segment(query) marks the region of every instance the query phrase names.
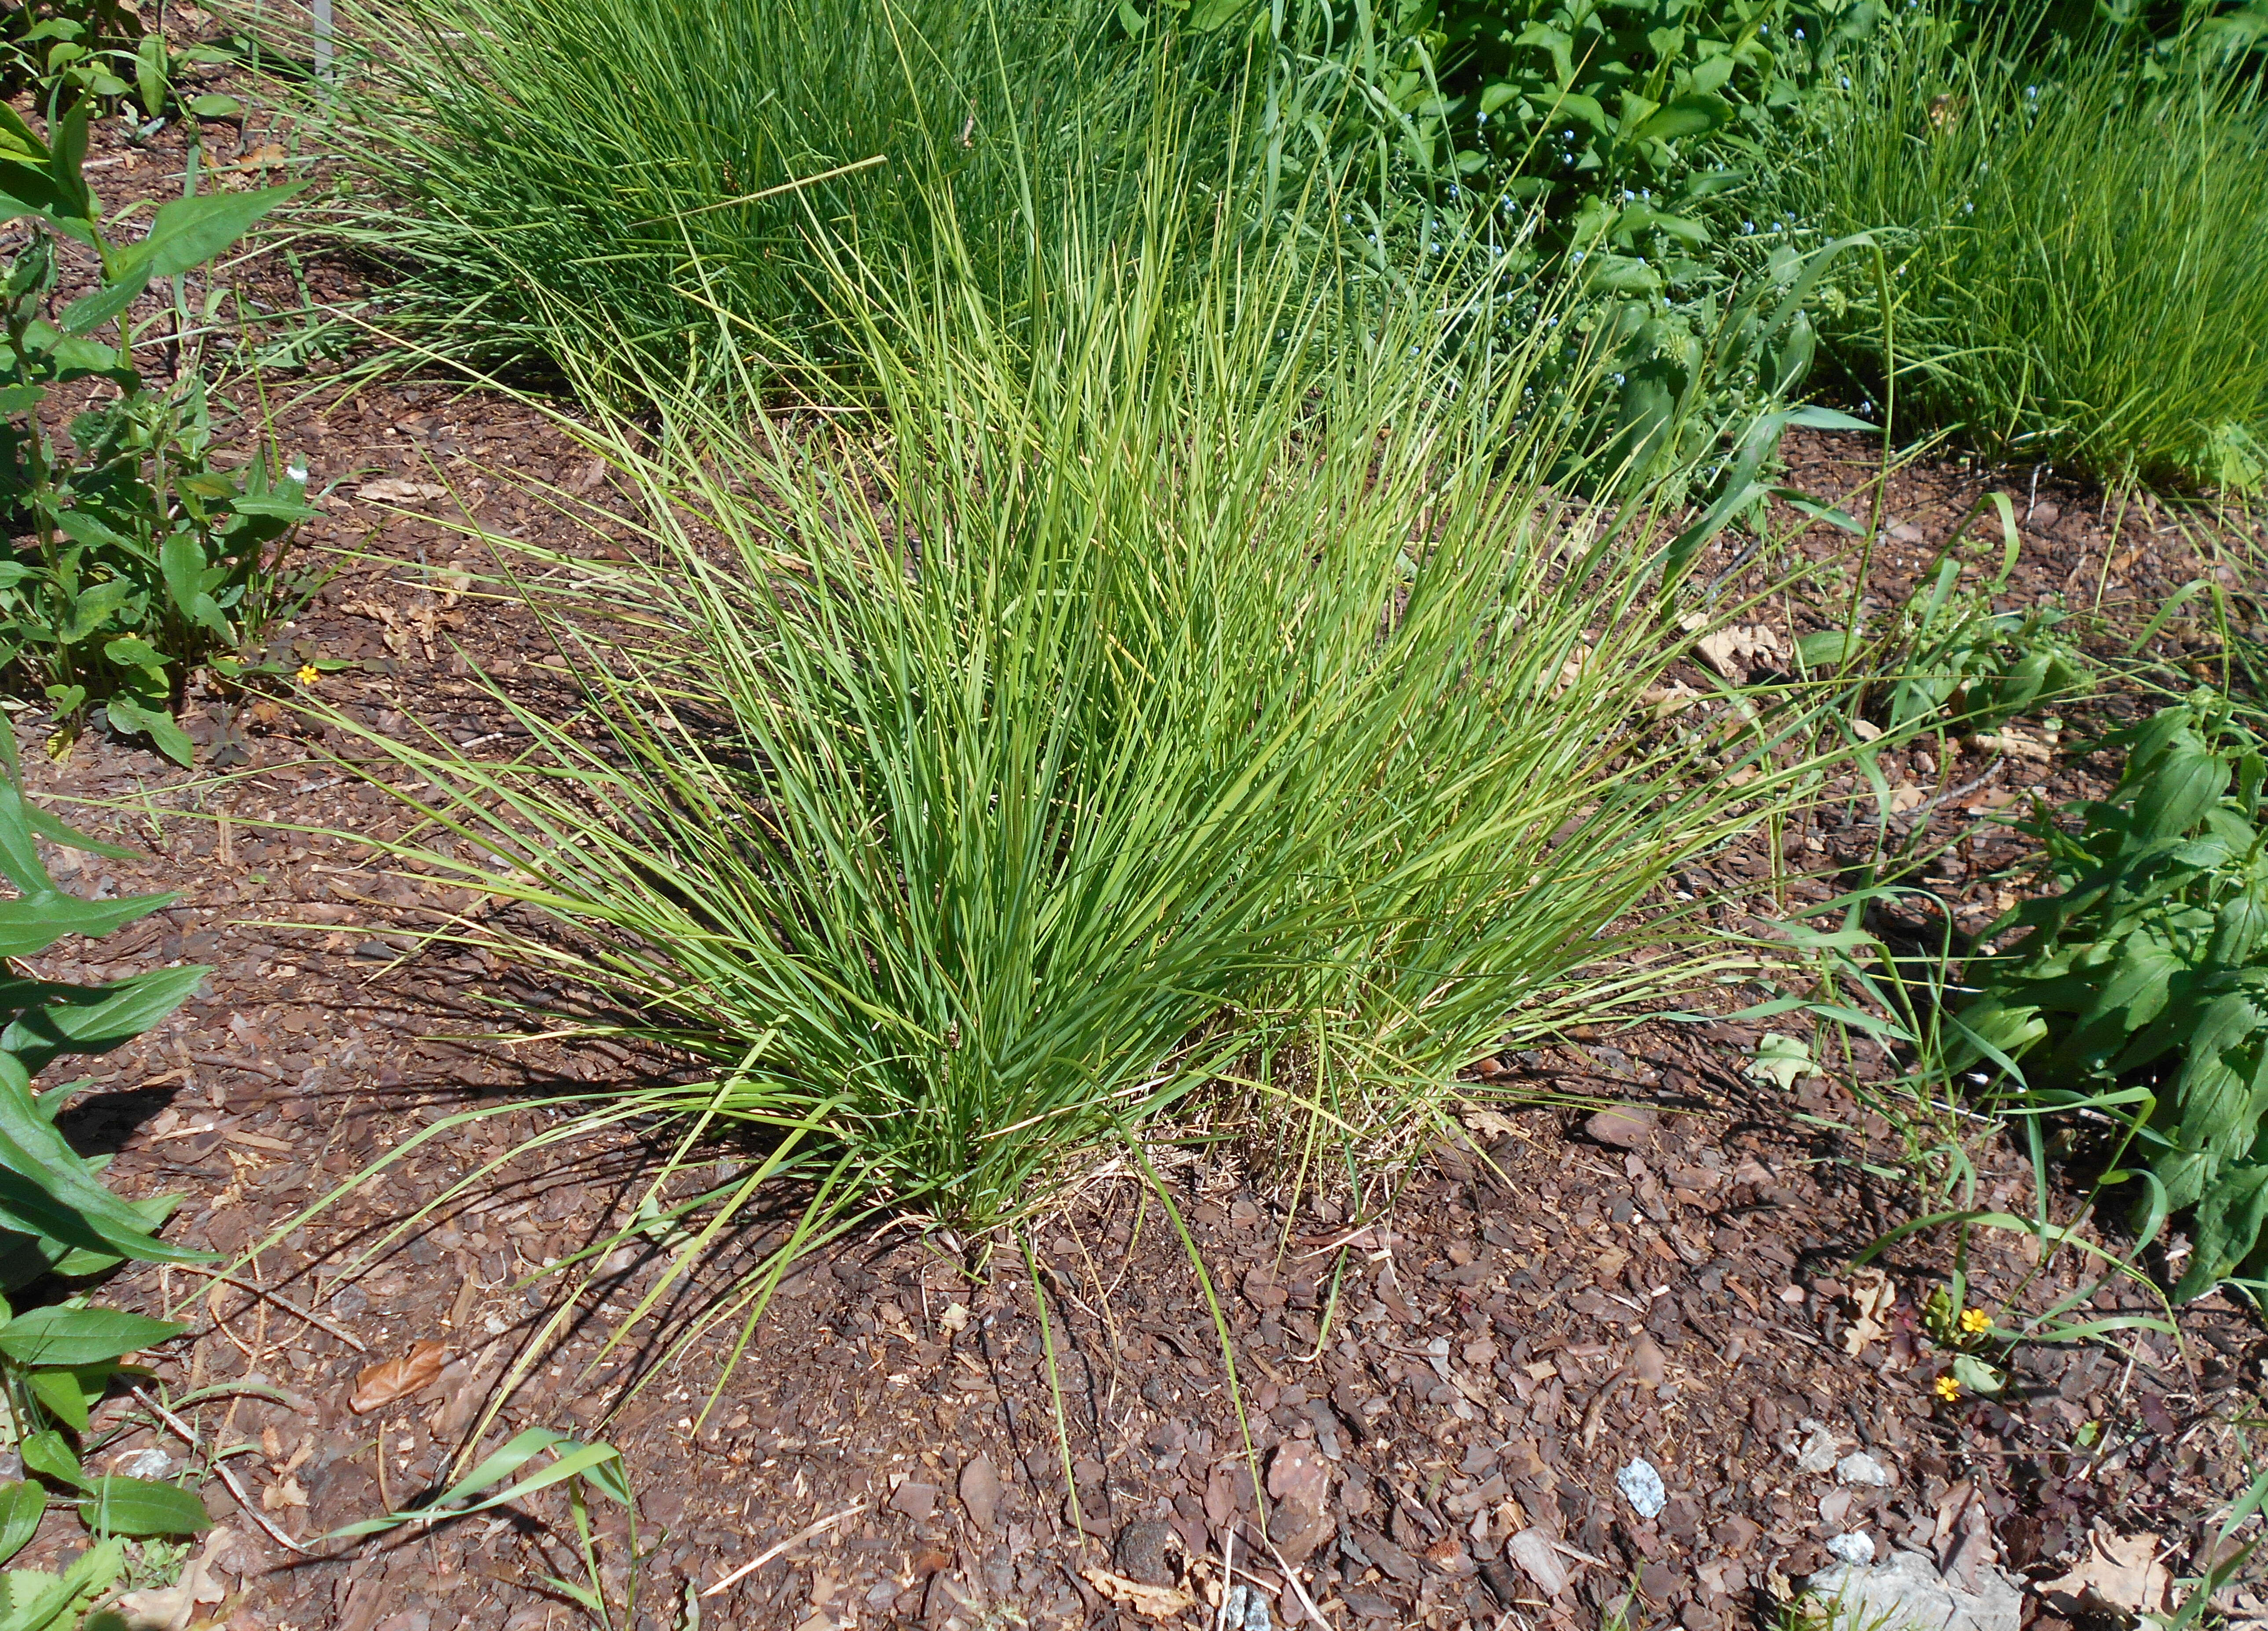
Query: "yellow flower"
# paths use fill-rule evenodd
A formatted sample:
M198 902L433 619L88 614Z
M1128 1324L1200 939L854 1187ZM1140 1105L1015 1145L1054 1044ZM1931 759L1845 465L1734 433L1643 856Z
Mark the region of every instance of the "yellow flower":
M1992 1317L1982 1310L1971 1308L1962 1310L1959 1319L1960 1327L1963 1332L1973 1335L1981 1333L1990 1329L1992 1323Z
M320 677L320 672L313 663L304 663L297 672L296 677L299 683L306 686L314 686Z
M1935 1381L1934 1391L1940 1400L1949 1403L1957 1401L1960 1396L1960 1384L1949 1373L1939 1376Z

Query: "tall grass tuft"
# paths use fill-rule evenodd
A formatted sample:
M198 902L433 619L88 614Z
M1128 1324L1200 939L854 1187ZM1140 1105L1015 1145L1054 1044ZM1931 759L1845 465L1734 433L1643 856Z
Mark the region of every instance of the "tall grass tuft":
M539 558L546 576L584 587L545 602L586 707L560 721L496 691L527 743L504 763L401 744L452 840L425 860L538 914L495 918L486 945L640 1016L627 1030L701 1063L688 1085L591 1090L590 1120L668 1115L688 1150L738 1125L773 1156L706 1200L713 1232L772 1177L799 1170L815 1194L799 1245L882 1209L978 1229L1042 1207L1099 1154L1132 1150L1220 1094L1264 1137L1369 1153L1443 1114L1459 1068L1499 1044L1662 996L1694 973L1700 937L1648 919L1670 870L1749 823L1791 784L1755 706L1658 712L1661 675L1691 638L1658 567L1653 517L1575 509L1543 483L1566 427L1521 417L1525 385L1560 343L1547 324L1523 347L1455 348L1459 314L1425 289L1391 311L1352 309L1326 257L1253 247L1194 205L1185 171L1159 160L1132 215L1082 206L1012 308L902 264L843 258L831 268L874 409L740 421L683 398L607 451L642 497L630 560Z
M341 11L340 77L307 99L304 111L356 169L355 193L310 217L333 238L357 244L387 269L393 323L416 326L426 343L487 354L632 344L639 370L692 389L733 378L734 360L763 373L819 370L857 346L828 304L828 284L814 237L884 256L936 241L932 210L950 207L958 244L993 293L1013 299L1029 269L1031 223L1055 220L1073 160L1090 176L1119 144L1138 155L1148 107L1174 70L1111 32L1103 0L1041 5L1027 0L361 0Z
M1894 367L1899 401L2008 456L2062 461L2108 478L2256 491L2268 482L2268 109L2257 77L2228 71L2201 50L2166 59L2146 77L2138 63L2092 46L2029 54L1991 34L1962 34L1948 14L1898 21L1852 68L1846 91L1823 100L1799 146L1776 157L1770 208L1833 235L1894 228L1896 299L1887 322L1876 302L1861 301L1837 336L1877 384Z

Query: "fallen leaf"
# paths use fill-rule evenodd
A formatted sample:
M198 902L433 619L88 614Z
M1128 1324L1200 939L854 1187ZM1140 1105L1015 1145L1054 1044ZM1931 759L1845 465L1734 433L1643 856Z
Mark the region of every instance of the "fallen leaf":
M217 1604L227 1598L227 1590L216 1576L221 1553L237 1539L232 1531L216 1530L206 1542L202 1554L185 1566L175 1585L125 1593L113 1606L129 1631L187 1631L201 1605Z
M1808 1044L1798 1039L1776 1033L1766 1033L1759 1041L1754 1058L1743 1067L1742 1074L1752 1080L1774 1081L1784 1090L1792 1090L1799 1080L1821 1074Z
M350 1411L358 1414L366 1413L418 1391L434 1381L445 1368L451 1350L445 1344L431 1340L416 1343L405 1355L365 1368L358 1373L349 1402Z
M1196 1598L1188 1591L1176 1587L1148 1585L1092 1565L1082 1571L1085 1578L1110 1599L1145 1617L1163 1620L1179 1617L1196 1607Z
M969 1322L970 1315L968 1304L958 1302L949 1302L939 1317L939 1325L946 1332L956 1334L966 1328Z
M1893 815L1902 814L1917 808L1928 801L1927 797L1918 786L1910 783L1903 783L1892 789L1889 803L1889 813Z
M1521 1136L1521 1129L1511 1118L1499 1111L1484 1107L1469 1107L1462 1112L1461 1118L1468 1128L1475 1133L1491 1140L1509 1136Z
M358 490L360 498L368 502L394 504L437 499L446 497L448 490L434 483L396 478L382 478L360 483Z
M1777 666L1778 660L1786 655L1786 648L1776 632L1765 625L1729 625L1697 639L1695 651L1705 664L1733 685L1748 684L1752 671Z
M2036 737L2012 726L1995 733L1980 733L1965 739L1969 747L1984 753L1999 754L2044 763L2052 761L2056 751L2056 736L2049 732Z
M261 1493L261 1503L263 1509L272 1513L290 1508L306 1508L309 1502L306 1493L293 1476L285 1475L274 1481Z
M1852 1300L1854 1306L1854 1317L1844 1333L1843 1347L1846 1354L1857 1357L1869 1342L1881 1339L1889 1332L1885 1320L1896 1299L1896 1291L1884 1271L1870 1267L1858 1271L1852 1277Z
M2042 1583L2039 1589L2043 1596L2065 1595L2084 1610L2134 1614L2167 1613L2173 1576L2159 1557L2161 1547L2158 1539L2149 1535L2105 1536L2098 1532L2091 1537L2088 1553L2066 1574Z
M1547 1599L1558 1598L1568 1587L1569 1572L1554 1548L1550 1536L1540 1528L1529 1527L1512 1536L1506 1543L1506 1557L1540 1589Z

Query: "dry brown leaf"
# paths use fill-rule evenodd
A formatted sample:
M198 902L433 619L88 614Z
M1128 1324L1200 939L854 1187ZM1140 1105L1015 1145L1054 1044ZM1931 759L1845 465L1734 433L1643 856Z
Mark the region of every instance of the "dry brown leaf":
M264 1510L274 1512L291 1508L306 1508L309 1496L295 1478L286 1473L261 1492L261 1503Z
M1918 786L1910 783L1904 783L1892 789L1889 808L1891 815L1902 814L1918 808L1926 801L1926 796Z
M2055 757L2057 737L2053 733L2043 732L2037 737L2012 726L1995 733L1979 733L1966 739L1969 747L1983 753L1998 754L2043 763L2051 762Z
M437 499L446 497L448 490L436 483L388 477L359 483L359 495L364 501L394 504Z
M217 1576L219 1557L236 1539L232 1531L215 1530L199 1556L187 1563L174 1586L125 1593L113 1606L129 1631L185 1631L197 1617L198 1607L225 1602L228 1592Z
M1753 669L1775 667L1786 650L1777 632L1764 624L1727 625L1697 639L1695 649L1701 661L1730 683L1746 685Z
M2066 1574L2042 1583L2039 1589L2043 1596L2063 1595L2073 1599L2083 1609L2132 1614L2161 1614L2168 1612L2173 1575L2160 1560L2161 1542L2152 1535L2111 1536L2093 1534L2087 1554Z
M1843 1347L1847 1355L1858 1356L1868 1343L1888 1335L1886 1318L1896 1300L1896 1292L1885 1272L1871 1267L1857 1271L1852 1277L1852 1298L1856 1315L1844 1333Z
M1196 1607L1196 1598L1188 1591L1176 1587L1149 1585L1092 1565L1082 1571L1085 1578L1110 1599L1145 1617L1161 1620L1180 1617Z
M416 1343L405 1355L367 1367L358 1373L349 1402L351 1412L364 1414L420 1391L435 1380L446 1364L451 1350L442 1342L428 1340Z

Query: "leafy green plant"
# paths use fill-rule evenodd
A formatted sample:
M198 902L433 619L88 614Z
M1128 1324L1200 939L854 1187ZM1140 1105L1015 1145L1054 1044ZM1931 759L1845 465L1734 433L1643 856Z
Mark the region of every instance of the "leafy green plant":
M126 312L144 288L210 261L298 189L293 187L187 196L161 205L139 242L114 242L82 172L91 107L83 100L57 122L52 147L11 110L0 107L0 214L40 228L0 282L0 512L18 548L0 564L0 663L40 688L62 721L99 701L114 730L146 734L161 751L186 765L194 748L173 716L173 698L187 667L254 636L276 609L291 528L307 515L303 471L272 471L264 451L234 470L216 464L206 388L195 375L170 394L149 390L135 364ZM45 314L58 277L58 239L87 246L99 257L100 282L50 319ZM74 418L65 451L42 418L81 380L114 387L110 399ZM115 343L97 336L118 324Z
M2268 840L2263 830L2260 793L2268 771L2257 740L2233 722L2225 698L2204 691L2103 741L2128 748L2128 764L2111 794L2066 811L2071 825L2042 808L2024 826L2044 848L2043 868L2056 891L2021 904L1988 931L1988 938L2022 935L2010 950L1969 964L1977 995L1961 1007L1951 1063L1964 1070L1985 1062L2017 1081L2029 1106L2046 1111L2079 1103L2124 1117L2124 1133L2105 1181L2133 1178L2146 1192L2138 1209L2148 1233L2170 1214L2195 1207L2191 1258L2174 1294L2185 1301L2257 1266L2268 1196L2268 1152L2255 1149L2268 1096Z
M1977 569L1964 557L1964 524L1919 587L1877 635L1835 627L1805 635L1797 641L1798 655L1808 670L1844 673L1862 682L1852 701L1881 727L1898 736L1951 726L1987 734L2037 708L2083 695L2089 686L2091 665L2076 641L2062 631L2070 614L2059 607L2038 604L2001 612L1993 607L2007 592L2022 546L2007 496L1992 494L1977 507L1992 505L2000 510L2004 542L1998 572L1964 584Z
M191 966L162 970L94 987L42 981L11 972L0 981L0 1008L9 1018L0 1035L0 1291L11 1295L41 1280L84 1280L107 1273L127 1259L187 1264L210 1261L210 1254L171 1245L155 1235L179 1198L123 1201L99 1181L105 1160L80 1157L54 1125L77 1083L34 1091L31 1078L60 1057L106 1052L153 1026L185 1000L209 970ZM16 1311L0 1301L0 1436L20 1455L25 1469L77 1494L81 1517L99 1535L171 1535L202 1530L209 1522L195 1493L159 1480L87 1474L72 1443L117 1376L140 1373L127 1356L180 1334L180 1325L92 1305L82 1292ZM167 905L172 894L88 901L63 893L38 855L40 839L119 858L130 853L64 827L25 800L16 782L12 738L0 734L7 776L0 781L0 871L18 893L0 904L0 956L31 957L67 934L100 935ZM27 1481L0 1486L0 1561L26 1543L47 1502L41 1487Z
M605 1631L636 1619L638 1571L636 1502L621 1451L605 1442L584 1444L550 1428L526 1428L424 1505L351 1524L332 1532L327 1539L354 1539L410 1525L449 1520L511 1504L548 1488L563 1486L587 1584L547 1576L543 1582L581 1608ZM598 1539L591 1519L590 1497L593 1494L624 1509L628 1521L622 1603L611 1602L600 1562ZM550 1459L527 1472L538 1456Z
M60 1576L40 1570L8 1570L0 1574L0 1631L65 1631L78 1624L81 1613L111 1590L125 1563L123 1542L107 1538L83 1554Z
M1873 391L1894 375L1902 410L1953 426L2000 456L2073 464L2105 477L2254 491L2268 482L2268 306L2257 295L2268 282L2268 109L2260 83L2203 40L2170 55L2140 54L2117 41L2030 52L2024 38L1967 26L1974 8L1947 4L1907 11L1769 142L1758 213L1796 220L1828 237L1878 230L1896 261L1888 300L1857 288L1830 329L1836 350Z

